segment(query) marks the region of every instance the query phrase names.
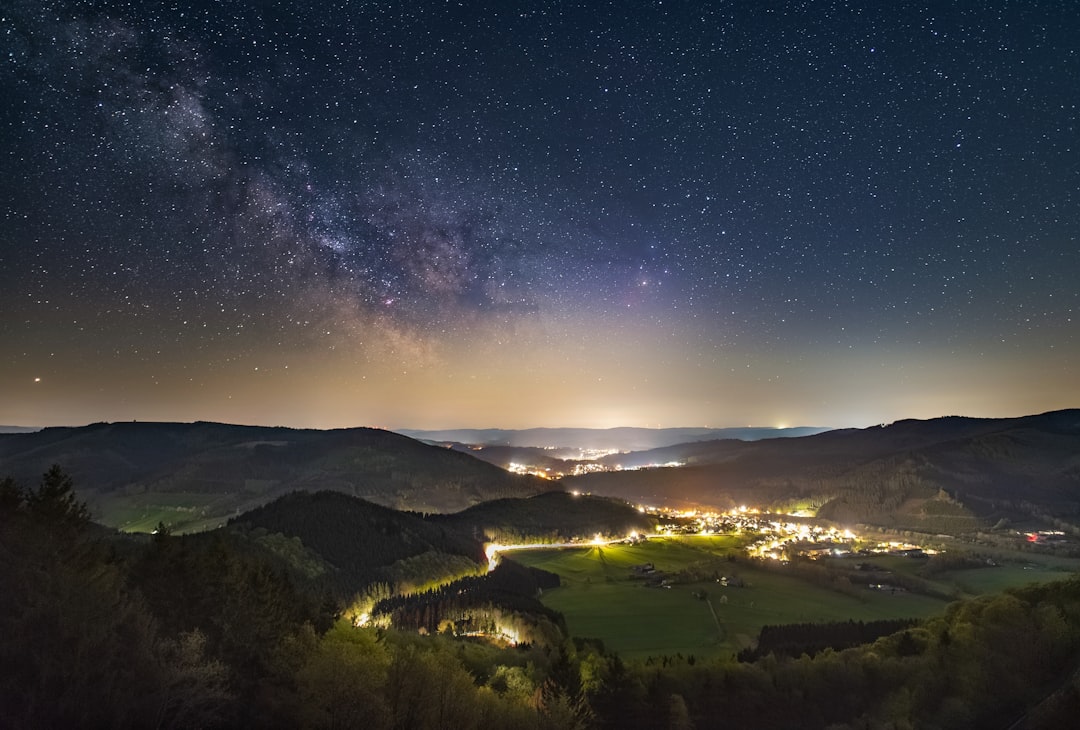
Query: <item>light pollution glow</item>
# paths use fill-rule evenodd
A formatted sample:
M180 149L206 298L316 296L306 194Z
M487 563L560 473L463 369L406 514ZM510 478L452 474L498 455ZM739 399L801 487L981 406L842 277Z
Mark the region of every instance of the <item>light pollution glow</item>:
M223 14L186 0L167 13L155 4L104 7L26 3L5 11L10 50L0 84L7 111L0 119L0 424L41 426L124 420L211 421L321 428L367 425L400 428L579 426L856 426L952 414L1009 417L1080 405L1080 287L1080 180L1077 176L1075 6L1041 1L1003 6L994 13L946 14L906 4L858 3L841 15L827 2L766 13L750 2L720 14L673 2L598 12L587 3L509 13L502 4L420 2L401 13L384 3L311 5L303 18L267 25L257 3Z

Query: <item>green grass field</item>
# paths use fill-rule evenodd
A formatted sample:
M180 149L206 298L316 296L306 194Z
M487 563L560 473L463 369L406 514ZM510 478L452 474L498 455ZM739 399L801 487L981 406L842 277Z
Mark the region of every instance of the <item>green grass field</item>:
M731 567L747 585L743 587L724 587L712 581L674 585L670 588L652 588L631 577L631 566L651 562L661 571L675 571L738 548L734 537L721 536L656 539L640 545L513 552L513 560L560 574L563 585L544 594L544 604L563 613L572 635L599 638L610 648L629 658L664 654L731 655L750 643L764 624L924 617L943 611L945 601L908 593L893 594L867 590L856 597L813 585L777 570L756 568L740 563ZM703 591L708 595L708 603L692 595ZM717 612L714 619L708 604Z
M161 521L170 526L176 533L193 532L212 528L225 522L234 512L238 502L236 497L229 495L190 493L162 493L131 494L113 493L92 497L89 501L95 520L105 525L127 532L152 532Z
M941 574L938 580L947 580L955 585L966 594L977 595L999 592L1007 588L1019 586L1035 582L1049 582L1067 577L1074 572L1059 566L1053 566L1040 562L1028 562L1024 563L1009 563L993 567L951 571ZM1075 567L1080 568L1080 560Z
M998 566L945 571L929 577L928 582L944 592L958 591L960 596L974 596L997 592L1035 582L1048 582L1064 578L1080 569L1080 560L1044 554L997 550L994 555L999 561ZM896 573L905 573L918 576L924 561L898 556L873 556L869 562Z

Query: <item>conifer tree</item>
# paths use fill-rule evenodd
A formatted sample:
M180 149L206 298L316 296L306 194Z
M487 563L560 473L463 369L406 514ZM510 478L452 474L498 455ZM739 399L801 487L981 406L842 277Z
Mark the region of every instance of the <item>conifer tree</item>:
M30 492L27 496L27 505L32 515L53 523L78 526L88 523L90 518L86 504L76 500L73 480L59 465L55 464L42 476L38 489Z

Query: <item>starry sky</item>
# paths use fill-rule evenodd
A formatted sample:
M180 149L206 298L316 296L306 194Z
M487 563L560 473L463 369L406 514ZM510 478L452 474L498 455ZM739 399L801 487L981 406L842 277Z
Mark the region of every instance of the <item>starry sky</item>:
M118 420L206 420L301 427L762 426L862 426L909 417L1018 415L1080 405L1080 3L1072 2L616 1L64 2L8 0L0 18L0 423L43 426Z

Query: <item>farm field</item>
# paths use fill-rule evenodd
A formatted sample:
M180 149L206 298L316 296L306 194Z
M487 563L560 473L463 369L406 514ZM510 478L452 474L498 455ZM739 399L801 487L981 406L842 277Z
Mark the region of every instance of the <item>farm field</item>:
M92 497L88 500L94 519L105 525L126 532L152 532L160 521L170 526L176 533L195 532L216 527L226 521L242 500L232 495L174 492L159 492L128 495L117 493Z
M960 597L982 595L1036 582L1048 582L1064 578L1080 570L1080 559L1037 553L1024 553L997 549L994 553L994 558L1000 562L994 566L944 571L925 580L945 593L951 592ZM921 561L899 556L874 557L869 559L873 564L899 574L920 575Z
M1025 563L1012 563L987 568L950 571L940 575L938 580L948 580L966 594L977 595L999 592L1007 588L1037 582L1048 582L1066 578L1074 572L1059 566L1034 561ZM1080 561L1076 561L1076 569L1080 569Z
M676 584L669 588L645 587L643 580L632 577L632 566L651 563L660 571L673 572L739 549L737 541L729 536L655 539L643 544L513 552L513 560L560 574L563 585L544 594L543 603L564 614L571 635L597 638L624 656L638 658L668 654L704 656L728 656L750 644L762 626L769 624L926 617L941 612L946 604L942 600L914 594L866 591L857 597L823 588L783 573L783 568L756 568L744 562L730 564L730 571L746 584L740 587L725 587L713 580Z

